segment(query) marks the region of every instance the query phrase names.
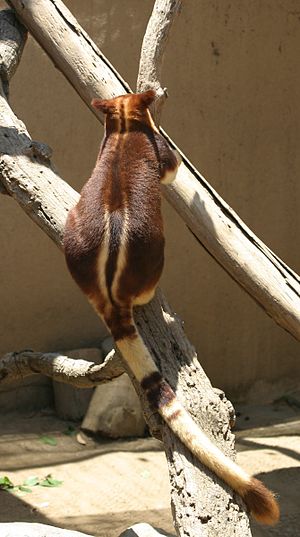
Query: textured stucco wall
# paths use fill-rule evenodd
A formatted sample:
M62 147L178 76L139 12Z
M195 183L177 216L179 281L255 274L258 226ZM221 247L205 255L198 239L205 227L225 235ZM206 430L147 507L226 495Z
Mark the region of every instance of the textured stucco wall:
M163 115L163 126L217 190L268 246L300 273L299 235L300 227L300 153L298 148L300 135L300 112L299 95L300 13L297 0L235 1L190 0L186 2L174 29L165 62L163 82L169 88L170 98ZM198 245L174 211L165 204L167 246L166 266L162 284L173 308L185 321L186 331L197 348L201 362L214 384L227 390L231 396L239 396L258 379L271 382L300 377L299 344L271 321ZM62 256L51 242L9 198L2 196L0 237L1 251L0 266L1 288L0 312L1 320L1 352L26 348L42 349L73 348L96 343L105 334L96 317L67 274ZM30 37L20 66L11 86L11 101L16 112L25 122L33 138L49 143L54 151L54 160L63 177L78 190L91 172L103 129L40 48ZM153 0L85 0L68 0L66 4L128 82L134 87L136 77L140 45Z

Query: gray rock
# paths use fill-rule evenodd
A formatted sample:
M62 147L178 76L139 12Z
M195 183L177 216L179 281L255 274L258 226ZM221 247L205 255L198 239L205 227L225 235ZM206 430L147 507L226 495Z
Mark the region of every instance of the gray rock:
M96 387L87 412L82 424L82 429L88 431L95 433L100 433L111 438L115 438L135 436L143 436L145 431L145 422L138 397L127 374L126 373L115 379L110 382Z
M123 532L121 533L119 537L163 537L165 536L170 537L174 537L170 534L168 534L154 528L150 525L146 523L140 523L132 526L128 528Z
M78 421L84 417L89 406L90 401L94 391L94 388L78 388L59 382L53 381L55 410L58 416L63 419ZM97 364L102 363L103 359L103 354L101 349L95 348L85 348L68 351L62 353L74 359L84 359L88 361L94 362Z

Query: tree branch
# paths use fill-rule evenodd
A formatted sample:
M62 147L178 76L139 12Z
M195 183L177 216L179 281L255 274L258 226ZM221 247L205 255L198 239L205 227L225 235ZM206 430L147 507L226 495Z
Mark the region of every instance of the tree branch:
M181 8L182 0L156 0L147 27L143 40L140 57L139 69L137 81L137 91L142 92L152 88L155 89L158 97L152 106L152 114L155 121L159 125L160 118L163 105L167 97L167 88L163 88L160 81L165 50L173 23Z
M262 243L183 155L182 162L176 179L172 185L162 187L166 198L180 215L190 230L202 245L237 283L282 327L300 341L300 278ZM14 7L18 15L53 61L56 67L60 69L89 107L92 97L108 98L130 91L127 85L79 25L60 0L40 0L33 2L29 0L9 0L9 4ZM2 180L9 191L8 179L2 175ZM171 146L177 148L162 129L162 134L168 139Z
M5 87L7 98L8 96L8 85L11 78L16 70L22 55L23 50L27 37L27 30L16 18L14 14L11 10L2 10L0 20L0 33L1 37L0 48L0 76Z
M160 81L164 54L172 24L181 6L181 1L169 0L156 0L153 10L148 23L142 46L137 84L137 91L141 92L153 87L157 91L158 97L153 104L151 111L155 121L159 124L162 108L167 96L167 90L162 88ZM195 475L189 475L185 459L178 455L178 446L171 431L166 426L163 430L163 437L168 465L171 485L171 502L177 531L179 535L196 535L201 532L205 521L203 515L208 517L208 520L215 520L210 512L207 502L203 511L194 510L190 518L190 510L191 504L189 496L189 489L195 487ZM205 477L201 483L205 491L204 495L205 499L211 498L214 493L211 482L206 483ZM178 389L185 389L190 385L181 378ZM229 421L234 413L233 407L227 406ZM165 367L165 359L158 364L164 375ZM188 348L184 350L193 362L193 358L190 354L191 349ZM184 400L189 400L186 394ZM206 392L206 385L202 391ZM187 372L186 366L183 374ZM165 310L169 310L167 304Z
M73 359L60 353L45 353L29 351L25 351L8 353L0 359L0 387L8 385L13 381L37 374L41 374L50 377L54 380L72 385L79 388L90 388L109 381L120 376L124 373L124 366L119 356L113 351L107 355L103 363L97 364L81 359Z

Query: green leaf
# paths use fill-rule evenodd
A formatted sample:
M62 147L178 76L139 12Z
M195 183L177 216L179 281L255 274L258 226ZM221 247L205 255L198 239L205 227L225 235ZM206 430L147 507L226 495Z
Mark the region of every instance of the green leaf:
M0 477L0 489L5 490L10 489L14 487L14 485L10 479L6 476L2 476L4 477Z
M40 482L40 486L47 487L56 487L61 486L62 482L63 483L62 481L54 480L53 479L50 483L48 480L45 480Z
M28 478L23 482L23 486L27 486L32 487L38 485L40 481L39 477L35 476L32 476Z
M56 446L57 444L57 439L51 436L42 436L41 438L40 436L40 441L47 445Z
M31 490L30 488L23 485L21 485L17 488L21 491L27 493L32 492L32 488Z
M39 483L41 486L48 487L55 487L62 486L60 485L64 482L53 478L51 474L48 474L45 479Z

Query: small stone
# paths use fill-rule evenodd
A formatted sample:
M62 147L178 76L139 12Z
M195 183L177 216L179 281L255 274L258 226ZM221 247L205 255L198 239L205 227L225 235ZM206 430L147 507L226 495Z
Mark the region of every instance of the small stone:
M128 528L123 532L121 533L119 537L172 537L174 536L171 534L165 533L161 533L163 532L157 530L150 525L146 523L138 523Z

